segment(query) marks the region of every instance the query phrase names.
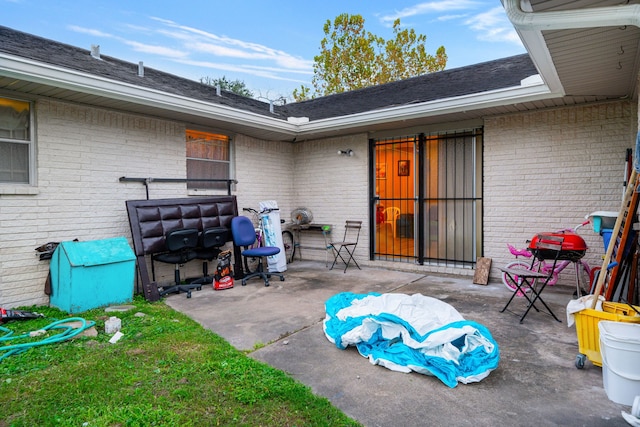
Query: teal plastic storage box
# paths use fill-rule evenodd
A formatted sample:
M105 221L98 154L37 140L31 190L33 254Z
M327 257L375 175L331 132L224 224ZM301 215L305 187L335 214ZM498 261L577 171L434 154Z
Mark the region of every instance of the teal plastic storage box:
M81 242L66 241L60 243L53 254L50 265L52 293L50 297L50 304L69 313L76 313L99 307L132 301L135 272L135 256L127 241L123 236L109 239Z

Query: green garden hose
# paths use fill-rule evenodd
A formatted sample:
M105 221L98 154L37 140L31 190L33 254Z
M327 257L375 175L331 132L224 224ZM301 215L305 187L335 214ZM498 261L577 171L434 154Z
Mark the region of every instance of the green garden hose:
M12 340L21 340L34 337L38 331L47 331L55 329L63 329L63 331L55 335L46 337L38 341L34 341L18 344L11 344L0 347L0 362L8 356L21 353L33 347L51 344L61 342L73 338L87 329L95 325L95 322L86 320L78 317L73 317L53 322L45 327L31 333L27 333L17 336L13 336L13 331L1 326L0 331L5 332L4 336L0 337L0 343ZM72 322L81 322L81 327L74 327L68 324Z

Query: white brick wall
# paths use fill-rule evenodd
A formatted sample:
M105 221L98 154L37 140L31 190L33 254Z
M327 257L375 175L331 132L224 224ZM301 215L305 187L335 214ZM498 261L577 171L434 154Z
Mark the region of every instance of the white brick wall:
M270 142L242 136L235 137L237 178L239 182L237 187L238 205L240 210L244 207L257 207L261 200L276 200L281 211L281 218L291 223L290 212L297 207L306 207L312 211L315 223L327 223L334 226L334 238L341 237L344 232L344 224L347 219L362 220L364 226L357 252L357 259L368 259L367 196L368 192L367 173L367 158L368 142L365 134L297 143ZM324 244L321 235L303 234L303 244L321 248ZM321 251L303 249L305 259L325 260L325 253ZM354 149L355 155L351 157L337 155L338 150L343 150L349 148Z
M36 257L35 247L50 241L78 240L93 240L117 236L131 236L124 202L128 199L145 199L145 189L141 183L119 183L120 176L185 178L185 157L184 124L124 114L117 112L42 99L36 105L38 168L38 195L0 195L0 306L7 308L18 306L49 303L43 290L50 263ZM184 197L186 188L181 184L157 184L150 187L151 198Z
M333 225L332 240L341 240L344 233L345 220L358 220L363 222L359 243L356 249L355 257L359 262L368 259L369 236L368 221L368 141L366 133L348 136L324 139L297 144L294 150L296 161L294 172L296 207L306 207L312 210L315 223L327 223ZM314 246L323 247L322 237L305 234L303 244L307 242ZM310 259L325 260L325 252L305 250L304 257ZM343 155L338 156L337 151L351 149L355 152L351 157Z
M627 148L634 148L637 129L637 106L630 102L613 102L594 105L560 108L488 118L485 123L484 158L484 255L493 259L491 278L498 281L499 273L496 267L514 259L507 249L506 242L522 248L538 232L572 227L582 222L585 215L598 210L619 211L621 200L625 153ZM600 266L604 248L601 238L586 227L580 231L590 248L585 258L592 266ZM561 282L573 285L575 281L568 267Z
M0 194L0 306L8 308L49 302L43 290L50 263L39 261L33 248L46 242L77 239L90 240L123 235L131 238L124 202L129 199L145 199L145 187L139 183L119 183L120 176L140 177L184 178L186 173L185 159L184 124L43 99L36 104L39 193L31 195ZM522 245L537 232L575 226L588 213L597 210L619 210L624 152L634 146L637 127L637 106L630 102L613 102L596 105L560 108L488 118L485 123L484 156L484 255L493 259L492 280L499 278L496 266L511 261L506 242ZM260 140L239 135L234 138L238 207L257 207L261 200L276 200L281 208L281 216L289 222L291 209L305 206L313 211L315 222L333 224L335 238L341 238L345 219L362 220L364 225L356 258L367 265L368 255L368 142L366 133L356 135L293 143ZM184 184L152 183L149 190L151 198L185 197L189 193ZM587 259L596 266L603 251L601 239L588 229L582 233L592 249ZM376 265L450 273L473 274L470 270L376 262ZM160 283L172 279L172 266L156 264ZM305 250L304 258L325 260L324 252ZM304 236L305 242L322 247L322 237ZM337 151L350 148L356 153L353 157L338 156ZM198 274L199 263L190 263L187 274Z

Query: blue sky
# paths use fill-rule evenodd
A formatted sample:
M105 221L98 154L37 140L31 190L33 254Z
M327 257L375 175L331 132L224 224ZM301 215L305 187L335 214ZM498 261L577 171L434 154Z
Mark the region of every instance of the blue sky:
M94 45L100 45L100 53L136 63L142 61L147 66L199 81L203 77L235 79L242 80L257 98L272 99L288 95L302 84L311 86L313 57L318 54L324 23L343 13L363 15L366 30L386 39L392 38L391 25L399 17L403 25L427 36L427 51L433 55L439 46L445 46L448 56L448 69L524 53L524 48L507 18L499 0L437 0L429 1L325 0L318 2L283 0L239 0L233 1L199 0L168 1L126 0L1 0L0 25L87 49Z

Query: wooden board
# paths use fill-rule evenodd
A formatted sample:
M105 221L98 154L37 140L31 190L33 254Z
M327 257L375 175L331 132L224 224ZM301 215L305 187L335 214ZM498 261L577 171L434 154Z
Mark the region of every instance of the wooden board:
M476 268L473 279L473 284L487 285L488 283L491 264L491 258L479 257L476 263Z

